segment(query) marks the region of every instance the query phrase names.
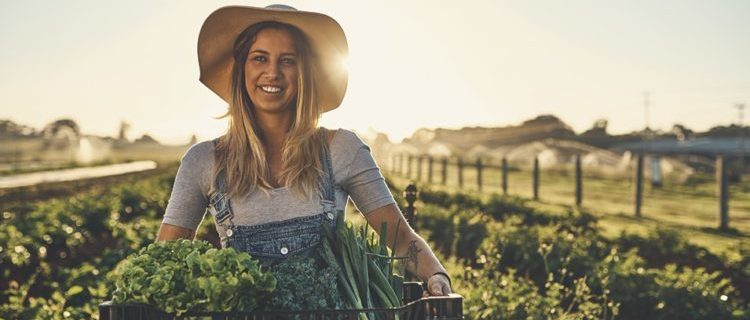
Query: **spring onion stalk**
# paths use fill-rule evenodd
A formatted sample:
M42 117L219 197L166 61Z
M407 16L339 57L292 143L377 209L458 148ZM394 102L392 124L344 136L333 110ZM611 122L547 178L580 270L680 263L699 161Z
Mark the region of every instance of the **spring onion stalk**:
M394 306L391 302L388 297L378 286L371 282L370 287L376 294L381 300L383 303L384 307L389 308L395 307Z
M372 236L368 238L368 226L357 228L345 223L343 214L339 214L335 229L324 226L323 249L325 258L331 266L336 266L339 271L337 282L343 297L351 307L359 309L366 308L392 308L400 306L402 302L403 278L393 273L392 260L397 258L394 251L389 254L387 246L388 229L386 223L381 227L379 237ZM367 315L361 313L357 319L362 320L368 319Z
M400 305L400 302L397 297L390 282L382 272L381 270L376 267L373 268L374 282L388 297L389 301L394 305ZM374 262L370 259L371 266L374 266Z
M338 275L338 282L340 287L344 289L344 292L348 301L352 302L354 308L362 308L362 305L357 296L353 292L351 287L347 281L346 283L344 272L338 264L328 241L323 241L323 247L325 256L327 263L332 266L339 270Z

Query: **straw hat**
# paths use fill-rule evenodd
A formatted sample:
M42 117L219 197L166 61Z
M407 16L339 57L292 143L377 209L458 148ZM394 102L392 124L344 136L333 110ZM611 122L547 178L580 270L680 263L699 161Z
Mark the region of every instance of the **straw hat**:
M200 81L225 101L231 103L231 74L234 61L232 50L235 40L242 31L252 24L264 21L277 21L295 26L301 30L308 38L317 61L314 79L316 95L323 111L329 111L338 107L343 99L347 86L348 74L342 63L348 54L348 47L345 35L340 25L332 18L320 13L300 11L286 5L273 5L265 8L242 6L229 6L220 8L208 16L201 29L198 40L198 57L200 69Z

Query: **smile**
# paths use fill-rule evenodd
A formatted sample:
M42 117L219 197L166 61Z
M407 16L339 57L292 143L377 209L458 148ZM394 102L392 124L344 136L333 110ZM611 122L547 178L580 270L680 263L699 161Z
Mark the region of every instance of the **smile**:
M273 94L281 92L283 90L281 87L275 86L259 86L259 88L263 91L267 93L271 93Z

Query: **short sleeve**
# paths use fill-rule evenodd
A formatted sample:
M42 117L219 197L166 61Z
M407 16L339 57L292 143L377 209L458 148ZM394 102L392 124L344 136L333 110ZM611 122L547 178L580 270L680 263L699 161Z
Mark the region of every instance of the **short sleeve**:
M213 149L210 141L208 142L202 142L191 147L182 158L174 183L170 198L168 202L162 222L173 225L193 230L196 230L200 224L205 214L208 203L208 198L207 177L210 176L210 170L212 166L212 156Z
M359 143L355 150L350 150L355 154L351 161L348 165L345 171L346 173L340 184L343 190L347 192L361 213L366 214L371 212L376 209L386 205L395 203L394 198L386 184L383 176L372 155L368 146L363 143L355 136Z

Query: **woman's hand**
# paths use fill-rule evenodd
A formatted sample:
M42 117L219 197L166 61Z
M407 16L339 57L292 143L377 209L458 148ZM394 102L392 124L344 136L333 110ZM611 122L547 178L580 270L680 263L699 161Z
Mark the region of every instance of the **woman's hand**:
M408 256L411 263L406 263L406 269L414 274L417 278L422 279L427 278L427 289L424 295L444 296L452 293L450 281L443 268L427 243L418 235L414 231L408 224L399 209L395 204L389 204L364 214L369 225L373 227L378 234L383 223L387 224L387 230L397 230L397 232L388 232L387 244L400 257ZM394 243L398 243L398 248L393 247Z
M447 276L441 273L438 273L433 275L428 279L427 284L427 289L428 289L425 293L426 295L437 296L444 296L448 295L452 293L450 281Z

